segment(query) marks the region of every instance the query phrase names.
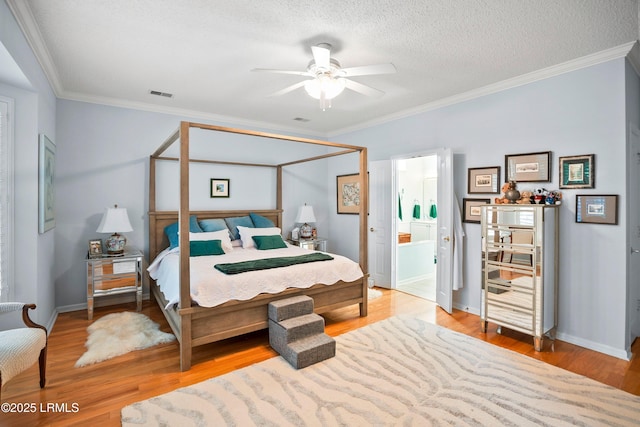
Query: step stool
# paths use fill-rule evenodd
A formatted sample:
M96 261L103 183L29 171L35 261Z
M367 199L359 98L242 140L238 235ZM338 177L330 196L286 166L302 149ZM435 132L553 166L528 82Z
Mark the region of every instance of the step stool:
M335 340L324 333L324 319L313 312L314 304L310 297L303 295L270 302L268 306L269 328L269 340L271 347L275 350L296 369L300 369L335 356L336 347Z

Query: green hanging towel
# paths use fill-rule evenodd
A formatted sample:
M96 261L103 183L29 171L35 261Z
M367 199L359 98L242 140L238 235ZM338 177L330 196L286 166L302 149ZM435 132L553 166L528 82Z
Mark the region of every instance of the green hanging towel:
M399 193L398 196L398 216L401 221L403 218L402 212L401 197Z
M429 216L434 219L437 218L437 209L435 204L432 204L430 208L430 211Z
M419 204L415 204L413 210L413 218L416 219L420 219L421 216L420 211L421 209Z

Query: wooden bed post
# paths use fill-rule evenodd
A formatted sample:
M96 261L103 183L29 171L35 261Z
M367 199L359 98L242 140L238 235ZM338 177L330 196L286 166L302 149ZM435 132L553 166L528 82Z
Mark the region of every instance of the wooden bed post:
M190 230L189 223L189 134L189 122L182 121L180 125L180 150L179 158L180 192L179 231L180 261L180 295L179 306L180 310L191 308L190 283L190 241L189 234ZM181 366L182 371L189 370L191 365L191 315L181 315L181 331L182 339L180 340Z
M362 284L363 300L359 305L360 312L360 316L364 317L368 315L368 204L369 206L368 197L369 193L368 186L368 173L367 150L365 147L360 150L359 167L360 174L359 178L361 191L360 192L359 223L359 234L360 238L359 245L359 255L360 265L364 275Z

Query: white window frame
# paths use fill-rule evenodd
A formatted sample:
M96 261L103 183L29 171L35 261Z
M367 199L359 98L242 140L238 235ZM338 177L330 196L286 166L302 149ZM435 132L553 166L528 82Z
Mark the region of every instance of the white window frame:
M14 293L13 281L14 273L14 207L14 136L13 132L14 126L14 100L0 95L0 179L2 183L0 187L0 235L0 301L12 301Z

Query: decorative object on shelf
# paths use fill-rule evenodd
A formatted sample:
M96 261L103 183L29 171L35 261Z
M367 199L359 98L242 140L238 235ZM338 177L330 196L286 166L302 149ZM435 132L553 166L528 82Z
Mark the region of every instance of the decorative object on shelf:
M100 239L93 239L89 241L88 247L89 246L88 252L90 257L101 257L103 253L102 246L102 240Z
M482 209L481 207L490 203L490 199L479 199L463 198L463 222L470 223L480 223L481 219Z
M494 203L497 204L505 204L509 203L509 200L505 198L506 193L509 189L509 183L507 182L502 185L501 190L502 195L499 197L494 198Z
M595 183L594 154L590 154L586 155L559 157L559 174L560 188L572 188L576 189L585 188L595 188Z
M109 255L120 255L124 253L124 248L126 244L126 237L118 233L121 232L129 232L133 231L131 224L130 224L126 208L119 208L116 204L113 208L107 208L97 229L96 232L101 233L114 233L105 240L105 246Z
M576 223L583 223L606 224L614 225L618 225L618 195L594 195L578 194L576 197Z
M546 152L542 152L522 154L505 155L505 181L515 181L520 183L525 182L551 182L550 172L551 166L551 151Z
M316 221L312 206L308 205L305 202L305 205L300 207L295 221L294 222L304 224L300 226L300 238L306 239L312 237L312 233L313 229L308 223L315 223Z
M477 168L468 168L468 194L499 194L498 184L500 177L500 166L493 166L495 167Z
M337 214L359 214L360 204L360 178L359 174L351 174L345 175L337 176Z
M226 198L230 197L230 179L222 179L210 178L210 197L213 198L217 197Z
M517 190L515 181L509 181L507 190L504 197L507 199L509 204L515 204L520 198L520 192Z
M42 134L39 137L39 166L38 170L39 182L39 233L42 234L54 228L55 226L55 188L54 184L56 160L56 146L46 135Z

